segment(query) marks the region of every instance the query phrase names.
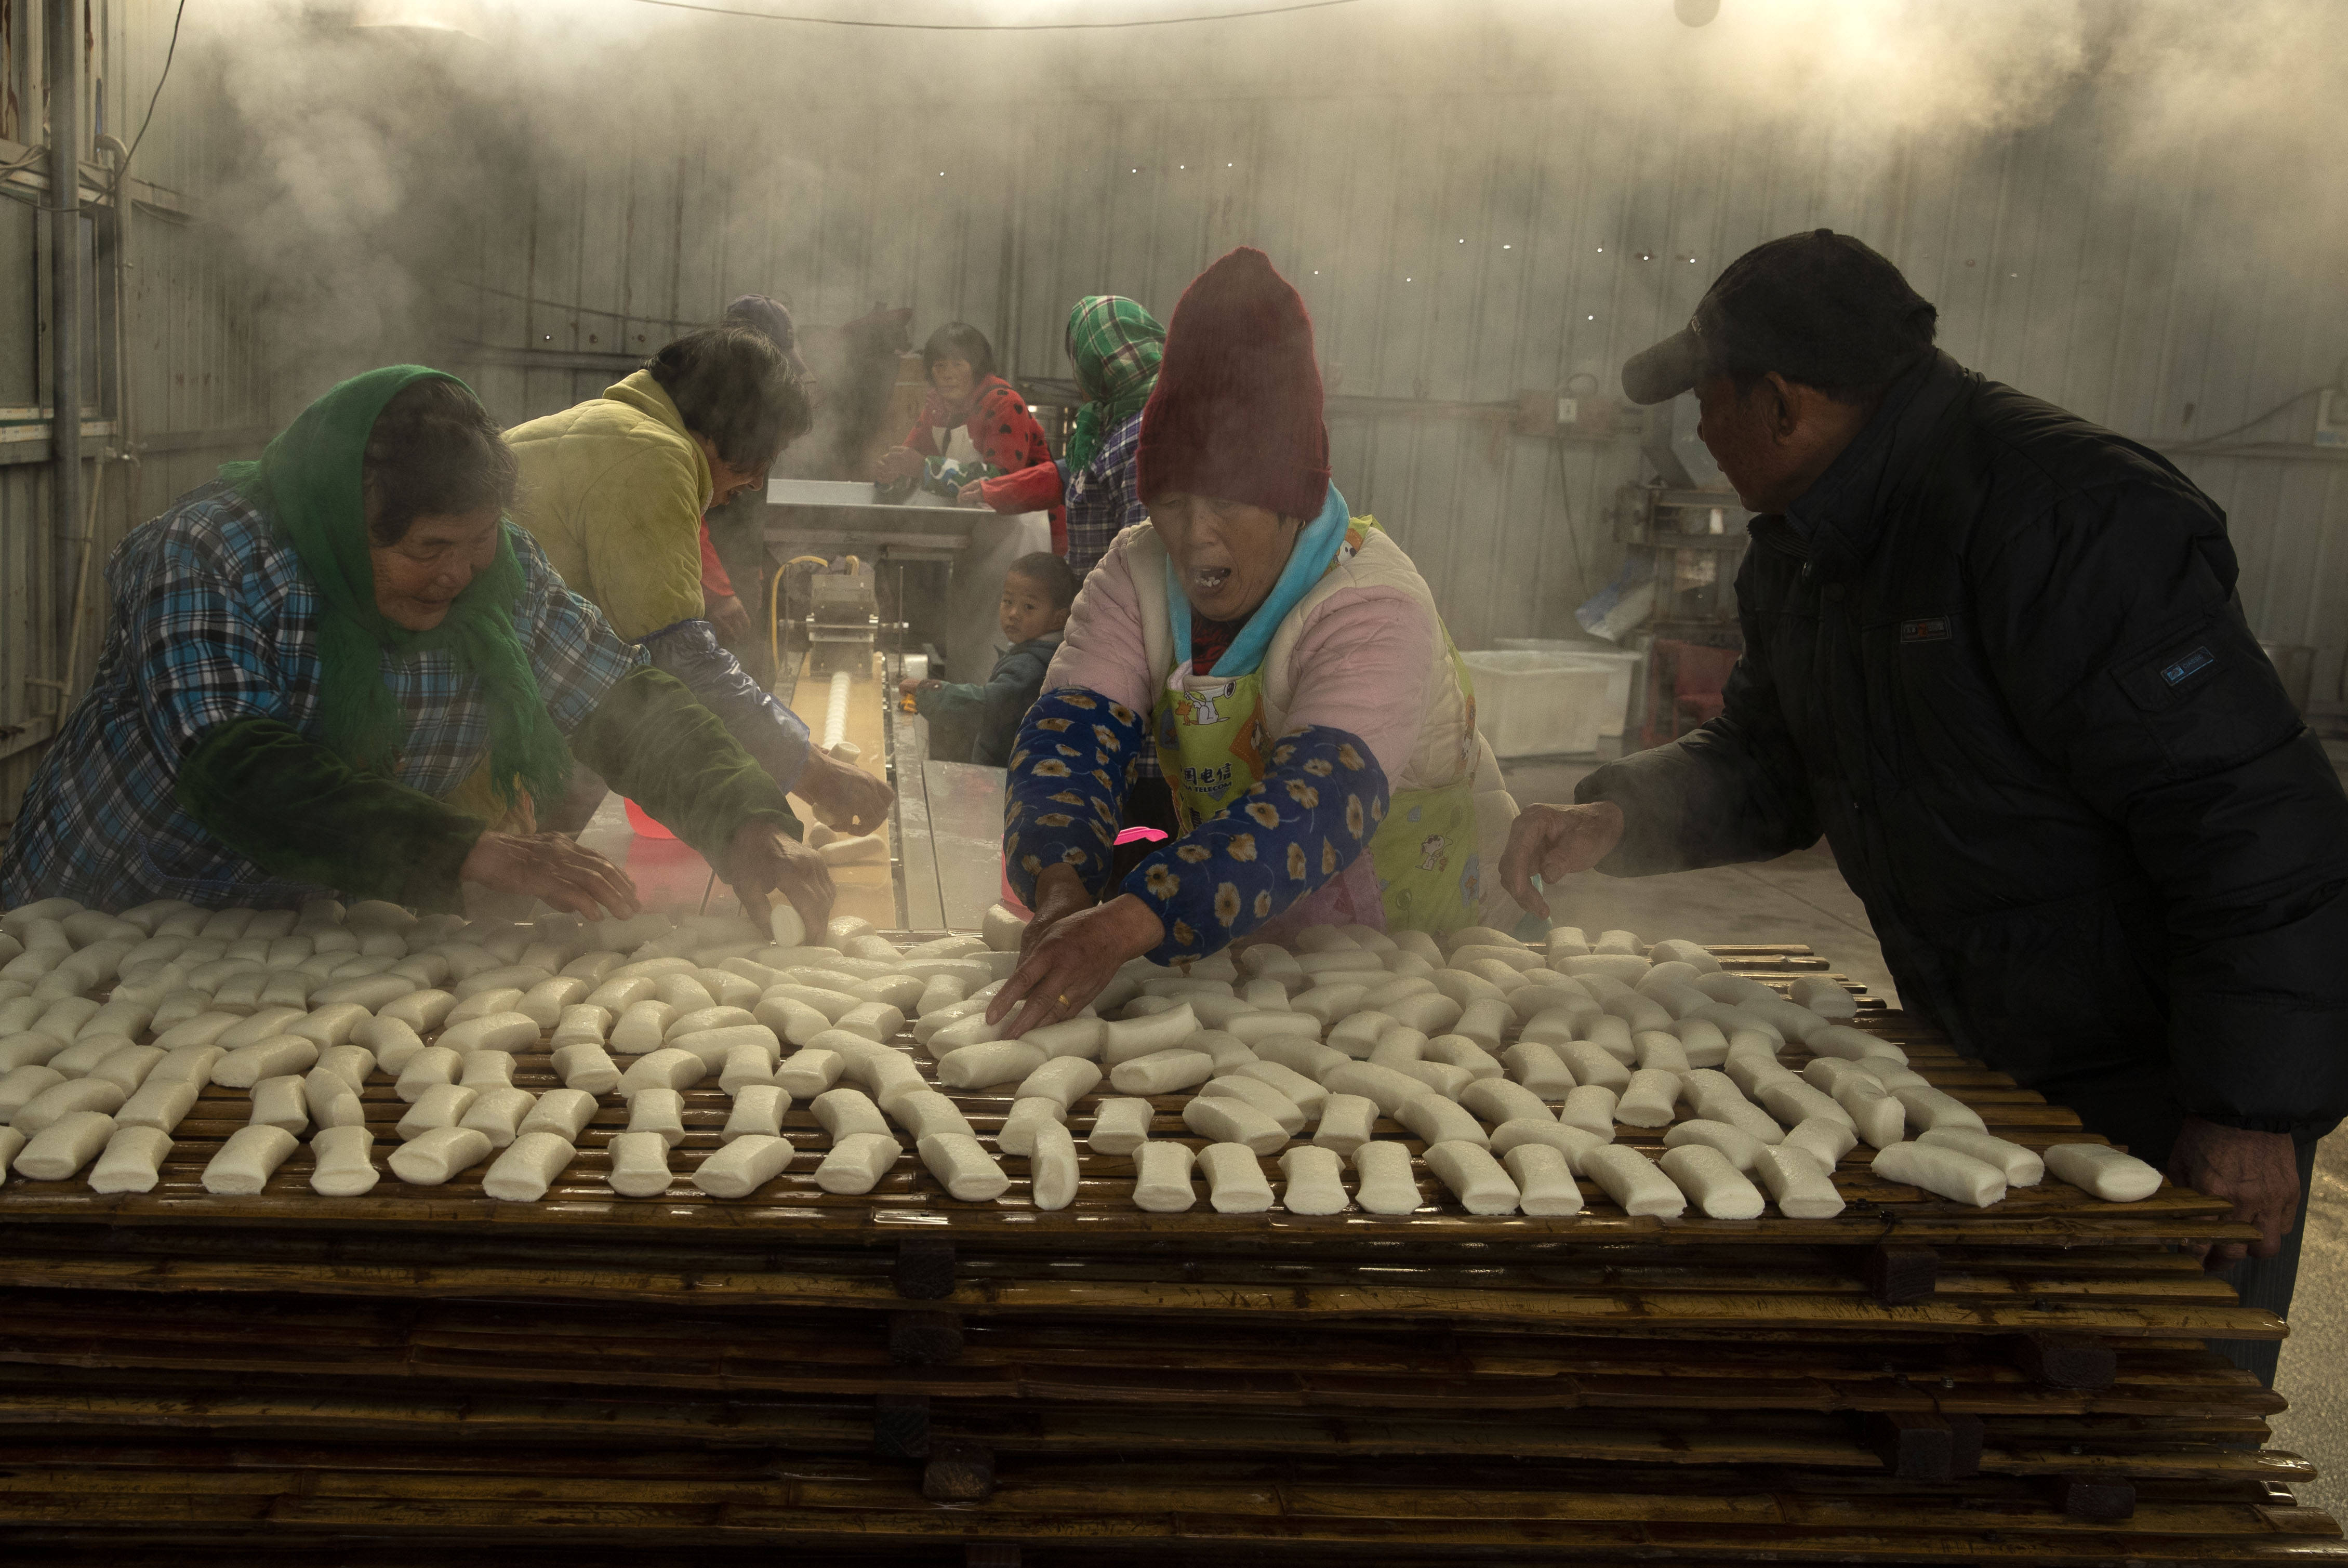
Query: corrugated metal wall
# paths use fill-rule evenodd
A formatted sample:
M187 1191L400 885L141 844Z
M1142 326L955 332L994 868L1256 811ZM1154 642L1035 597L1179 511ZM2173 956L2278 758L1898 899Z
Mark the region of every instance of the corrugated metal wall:
M2330 375L2345 344L2317 328L2338 279L2312 261L2348 255L2337 223L2296 262L2254 238L2271 230L2256 193L2121 156L2093 102L2046 127L1952 148L1813 129L1787 136L1660 103L1643 118L1563 96L1465 93L1450 96L1032 102L1004 111L1009 139L976 139L892 103L773 128L772 136L680 145L639 132L623 158L544 177L528 222L485 238L480 279L552 309L485 294L479 341L548 354L651 346L676 322L707 318L740 291L776 293L810 322L843 321L880 304L912 305L916 339L946 319L969 319L991 333L1014 372L1060 377L1066 307L1084 293L1128 293L1165 315L1201 265L1236 243L1265 247L1313 310L1330 389L1347 402L1332 420L1337 481L1356 507L1376 512L1418 558L1463 645L1571 631L1571 609L1613 571L1604 510L1639 465L1633 443L1549 442L1508 435L1504 403L1585 373L1612 393L1621 359L1681 323L1721 264L1764 238L1821 224L1861 234L1891 255L1941 310L1942 343L1963 362L2140 438L2168 446L2234 425ZM2262 445L2252 456L2178 455L2232 515L2248 610L2263 635L2322 647L2318 696L2337 691L2348 614L2348 474L2340 453ZM528 418L595 391L605 371L482 369L479 378L502 416ZM2306 440L2313 405L2305 402L2251 436Z
M252 432L272 422L267 386L258 368L264 332L253 279L232 262L224 236L197 197L206 169L218 170L232 130L211 67L201 52L183 46L131 170L132 182L121 208L129 230L118 312L126 383L108 401L87 380L88 417L111 424L110 435L85 437L85 484L96 490L73 675L85 683L98 658L105 630L104 562L126 531L206 478L224 458L250 454ZM46 731L59 706L53 689L34 684L61 676L74 605L55 593L52 562L60 545L52 524L46 424L36 440L0 443L0 823L11 817L43 749L24 741ZM0 407L45 422L46 356L38 336L48 217L38 211L44 192L19 185L0 195ZM96 41L89 74L103 88L104 115L91 125L128 141L135 135L164 61L176 0L106 0L91 8ZM89 332L118 313L111 297L84 299ZM36 135L41 115L36 72L29 120ZM116 274L101 266L97 286L111 296Z
M1620 360L1682 321L1719 265L1760 239L1820 223L1863 234L1941 305L1944 344L1966 363L2158 445L2224 430L2331 377L2343 347L2334 303L2348 242L2336 206L2279 227L2271 199L2216 163L2132 154L2110 108L2086 98L2052 123L2002 136L1938 142L1776 118L1764 124L1682 96L1520 90L1513 59L1475 61L1483 86L1440 93L1395 87L1396 39L1349 30L1313 81L1364 84L1306 97L1270 65L1302 25L1184 90L1184 72L1126 73L1113 97L1092 90L1104 73L1069 70L1066 89L1012 89L975 119L903 95L815 94L812 48L772 94L735 93L723 133L704 134L702 112L541 110L536 134L486 154L513 163L527 199L487 203L416 288L430 301L448 349L510 423L594 394L622 364L744 291L778 294L812 325L909 304L917 337L955 317L988 329L1014 374L1060 377L1065 311L1083 293L1130 293L1165 315L1199 267L1235 243L1264 246L1303 292L1319 324L1339 485L1406 542L1435 586L1463 646L1512 634L1558 634L1617 562L1604 511L1640 462L1630 439L1541 441L1507 433L1513 396L1588 376L1610 392ZM213 220L207 183L252 149L218 54L184 43L134 172L162 189L129 212L127 417L139 463L108 463L96 531L98 554L352 364L314 365L273 388L267 349L314 326L262 308L270 279ZM2318 698L2338 694L2348 615L2348 469L2306 444L2312 406L2303 401L2218 452L2178 457L2232 514L2246 605L2263 635L2319 646ZM46 464L23 449L0 469L0 729L46 711L67 607L51 603ZM129 135L161 68L174 0L99 0L108 129ZM24 199L0 199L0 363L32 377L38 226ZM35 752L0 756L0 799L14 804ZM79 669L94 660L100 617L86 614ZM974 55L958 80L992 79Z

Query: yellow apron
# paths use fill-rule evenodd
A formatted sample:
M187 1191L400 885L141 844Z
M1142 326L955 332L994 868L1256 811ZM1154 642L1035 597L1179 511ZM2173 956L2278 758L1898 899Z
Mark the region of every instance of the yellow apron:
M1459 779L1437 788L1393 792L1368 846L1384 899L1386 927L1440 934L1478 923L1485 871L1478 857L1474 801L1474 751L1470 746ZM1235 678L1197 675L1187 659L1165 676L1152 708L1152 734L1184 834L1222 811L1262 777L1273 741L1262 717L1263 686L1261 672ZM1445 630L1444 636L1467 710L1468 737L1475 736L1472 679ZM1360 530L1375 522L1357 518L1348 543L1358 548Z

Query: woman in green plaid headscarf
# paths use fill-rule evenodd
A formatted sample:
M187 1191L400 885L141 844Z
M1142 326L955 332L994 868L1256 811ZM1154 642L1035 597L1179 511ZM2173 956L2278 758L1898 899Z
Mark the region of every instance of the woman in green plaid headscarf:
M1138 302L1123 296L1098 295L1083 297L1071 311L1065 343L1084 397L1064 460L1069 564L1080 579L1101 558L1118 531L1147 518L1134 484L1133 453L1140 415L1155 386L1166 335L1165 327Z

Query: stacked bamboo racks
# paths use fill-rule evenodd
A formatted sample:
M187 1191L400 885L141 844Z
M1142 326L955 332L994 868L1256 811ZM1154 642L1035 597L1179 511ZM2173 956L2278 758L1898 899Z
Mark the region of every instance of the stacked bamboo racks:
M2333 1522L2290 1498L2307 1464L2261 1447L2280 1401L2200 1342L2281 1336L2277 1319L2240 1306L2179 1245L2248 1236L2214 1201L2168 1187L2139 1204L2106 1204L2054 1181L1978 1212L1873 1179L1858 1150L1836 1174L1850 1206L1833 1221L1634 1221L1586 1186L1586 1212L1561 1220L1466 1216L1425 1171L1415 1216L1146 1214L1131 1207L1129 1162L1086 1155L1078 1200L1057 1214L1033 1209L1016 1158L1011 1191L993 1205L954 1202L909 1157L866 1198L827 1196L808 1179L826 1143L803 1107L788 1117L794 1167L747 1201L707 1200L685 1178L716 1142L728 1102L715 1088L692 1089L667 1196L623 1201L602 1185L603 1145L624 1114L607 1102L561 1182L537 1205L487 1200L475 1170L448 1185L329 1201L309 1192L303 1150L253 1199L206 1195L197 1176L249 1109L242 1093L211 1088L181 1128L154 1193L102 1199L77 1182L0 1187L0 1541L13 1561L414 1563L735 1562L790 1546L834 1562L1251 1563L2348 1561ZM2004 1136L2034 1147L2081 1138L2075 1119L1868 1003L1859 1017ZM1725 966L1768 981L1827 968L1800 947L1716 948ZM402 1106L379 1073L364 1096L384 1155ZM1001 1094L954 1094L984 1141L1010 1107ZM520 1058L522 1088L554 1086L544 1051ZM1169 1098L1152 1136L1190 1140Z

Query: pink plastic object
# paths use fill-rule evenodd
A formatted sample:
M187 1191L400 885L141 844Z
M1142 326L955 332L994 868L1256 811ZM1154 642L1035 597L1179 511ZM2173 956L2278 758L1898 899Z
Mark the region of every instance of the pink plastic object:
M674 840L675 835L654 819L632 799L623 799L624 812L632 829L638 835L653 839Z
M1165 830L1145 826L1138 826L1122 830L1114 841L1120 846L1129 842L1153 842L1167 840L1169 836Z

